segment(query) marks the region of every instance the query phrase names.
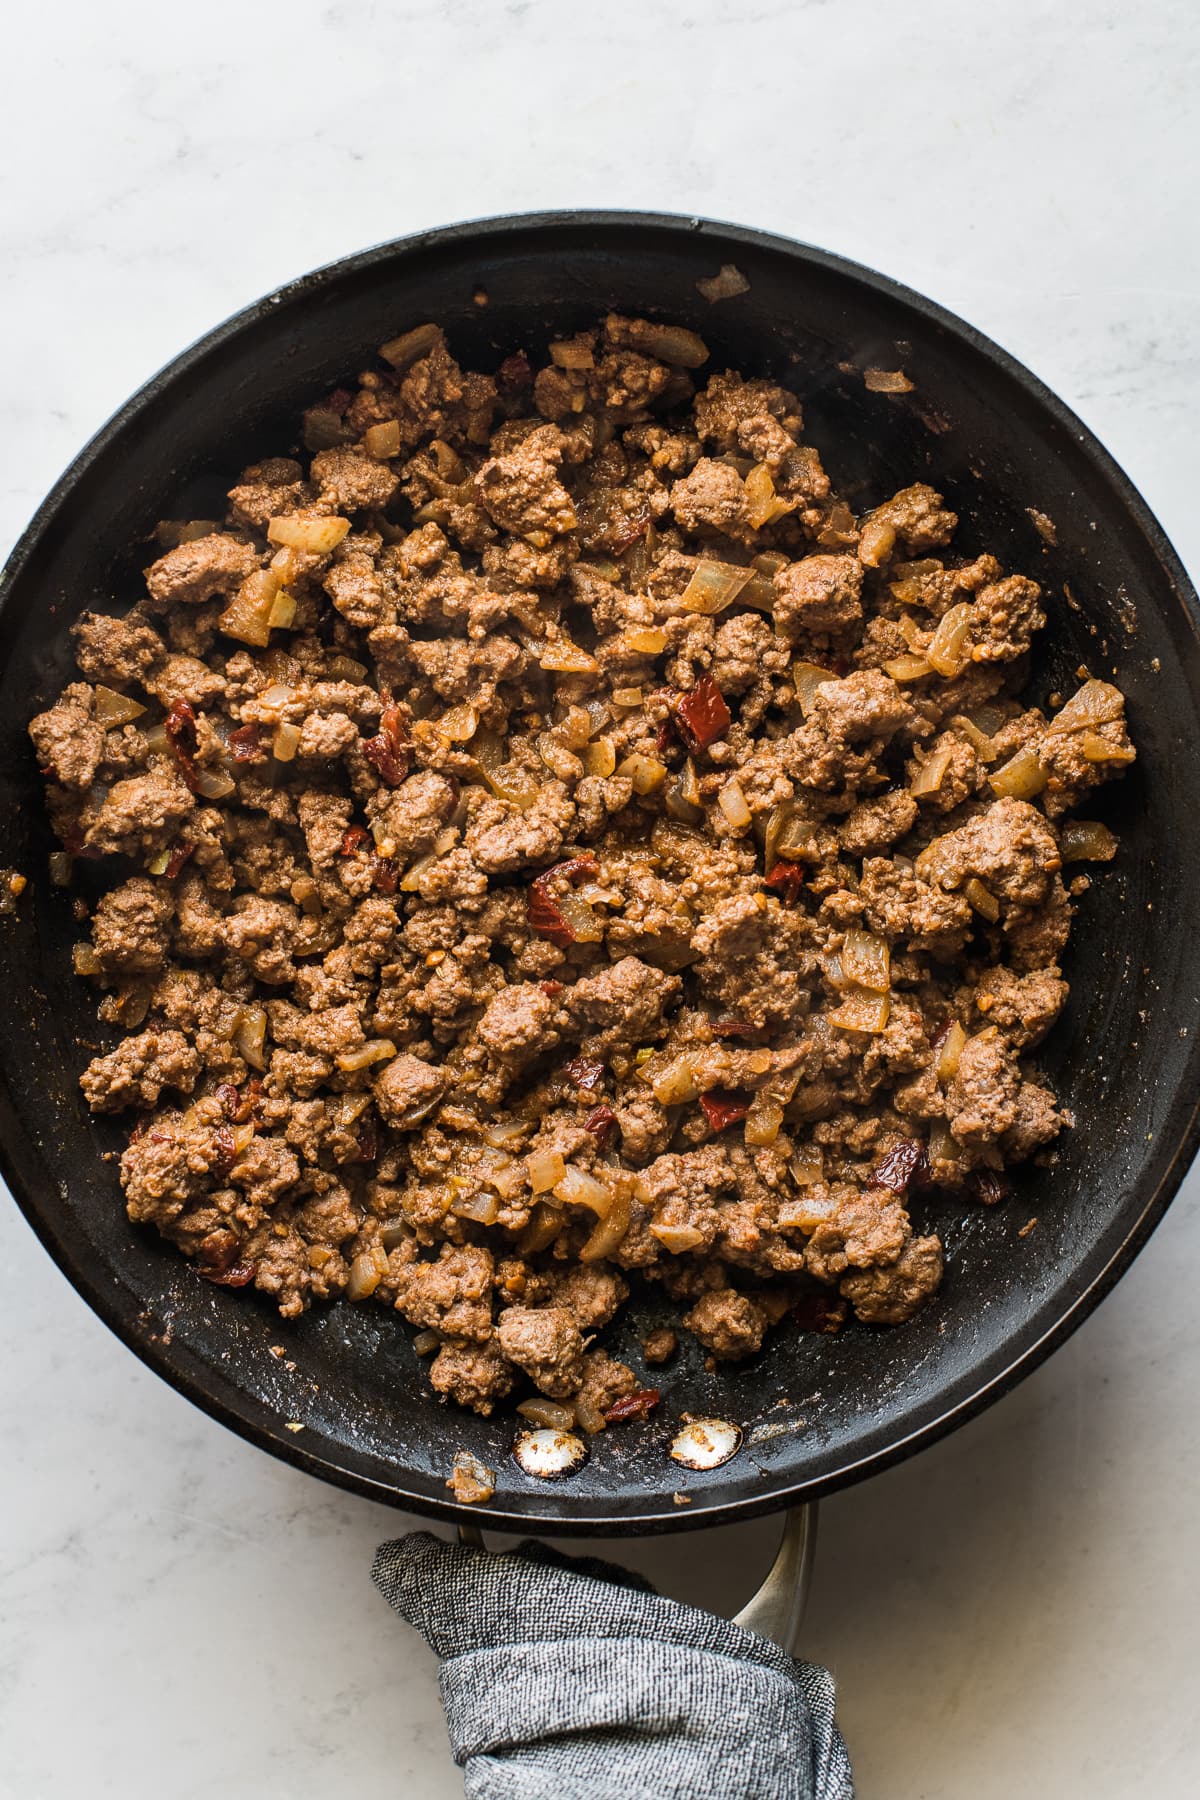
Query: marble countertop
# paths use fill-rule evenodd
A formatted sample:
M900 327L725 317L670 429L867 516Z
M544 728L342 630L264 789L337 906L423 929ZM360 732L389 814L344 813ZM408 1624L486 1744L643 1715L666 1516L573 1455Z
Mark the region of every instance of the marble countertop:
M0 212L6 328L0 343L0 539L9 543L75 450L137 384L199 332L284 279L369 243L458 217L595 204L706 213L783 231L869 262L956 309L1028 363L1093 426L1140 486L1193 571L1200 570L1200 517L1194 504L1200 252L1186 170L1200 151L1194 104L1200 15L1188 0L1024 0L989 9L931 0L917 11L864 0L616 0L598 9L559 0L298 0L255 7L214 0L195 17L138 0L107 8L70 0L10 19ZM375 1598L366 1577L373 1545L405 1521L275 1464L203 1418L143 1368L94 1320L9 1205L0 1209L0 1788L21 1800L259 1797L451 1800L462 1784L447 1755L432 1658ZM1094 1800L1193 1795L1200 1784L1200 1561L1194 1553L1200 1222L1196 1174L1117 1293L1057 1357L987 1415L912 1463L826 1503L805 1651L833 1667L862 1800L1001 1800L1014 1793ZM770 1556L771 1525L725 1532L718 1557L696 1558L694 1539L641 1544L637 1559L671 1591L734 1609ZM722 1570L721 1588L698 1589L696 1567Z

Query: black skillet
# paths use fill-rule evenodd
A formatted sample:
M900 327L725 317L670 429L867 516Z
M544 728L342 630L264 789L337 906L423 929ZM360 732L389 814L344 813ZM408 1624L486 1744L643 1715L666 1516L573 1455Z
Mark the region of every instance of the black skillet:
M640 1532L716 1524L813 1498L891 1464L953 1428L1013 1386L1073 1331L1126 1269L1171 1200L1198 1143L1200 895L1191 829L1200 785L1200 666L1197 598L1163 533L1130 483L1082 424L1024 368L942 309L857 265L764 233L680 218L602 213L502 219L444 229L363 253L280 289L188 350L128 403L61 479L13 555L0 591L0 862L32 878L16 917L0 920L0 1162L27 1219L82 1296L133 1350L191 1400L274 1455L378 1501L463 1519L444 1488L454 1450L467 1447L500 1473L489 1524L562 1533ZM481 368L589 323L611 306L697 328L712 346L712 366L768 373L796 389L835 486L861 509L917 478L934 482L963 517L957 549L992 549L1045 584L1051 618L1031 692L1071 687L1081 664L1125 689L1141 760L1097 809L1122 836L1121 856L1084 897L1068 963L1073 996L1041 1059L1076 1121L1051 1169L1021 1171L1009 1203L989 1210L937 1200L917 1209L947 1242L948 1272L938 1300L902 1330L847 1329L835 1340L784 1326L755 1364L706 1374L692 1348L666 1373L658 1416L601 1435L582 1474L554 1485L526 1478L511 1461L512 1420L448 1412L435 1401L405 1328L382 1309L336 1304L286 1326L253 1295L210 1287L158 1239L126 1223L113 1160L122 1130L86 1117L75 1078L102 1036L89 991L71 975L72 902L45 879L49 839L25 723L68 676L67 627L81 609L131 602L158 518L213 516L239 467L294 442L301 406L367 365L378 343L427 318L443 322L459 360ZM747 1427L748 1445L718 1472L686 1476L663 1452L681 1409L733 1417ZM733 262L751 284L741 296L709 304L697 285ZM637 1362L635 1336L660 1315L650 1305L613 1329L610 1347ZM867 391L862 369L905 369L916 387L904 396Z

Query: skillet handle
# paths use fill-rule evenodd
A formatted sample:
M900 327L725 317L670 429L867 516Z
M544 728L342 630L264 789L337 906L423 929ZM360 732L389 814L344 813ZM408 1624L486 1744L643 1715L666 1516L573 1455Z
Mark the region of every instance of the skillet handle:
M733 1623L775 1641L788 1655L795 1655L808 1597L815 1551L818 1513L815 1501L792 1509L786 1513L779 1550L759 1589L734 1618ZM479 1550L485 1547L480 1529L471 1523L458 1525L459 1542Z

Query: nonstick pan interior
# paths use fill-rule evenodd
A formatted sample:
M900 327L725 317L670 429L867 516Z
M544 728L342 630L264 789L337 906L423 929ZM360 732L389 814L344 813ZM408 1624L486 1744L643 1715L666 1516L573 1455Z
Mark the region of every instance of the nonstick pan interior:
M0 919L0 1148L11 1187L50 1251L98 1313L179 1390L265 1448L329 1479L412 1509L453 1513L444 1484L456 1449L468 1448L498 1471L495 1522L587 1533L688 1527L813 1496L878 1468L951 1427L1020 1378L1097 1302L1161 1216L1194 1151L1200 915L1191 832L1200 779L1200 681L1195 594L1138 495L1078 422L1022 369L939 309L857 267L781 240L687 220L601 214L471 224L369 252L284 288L189 351L130 402L63 478L13 557L0 599L0 862L32 877L16 917ZM754 1363L707 1373L693 1344L660 1379L665 1400L652 1421L601 1435L582 1474L558 1485L532 1482L511 1461L512 1420L449 1412L434 1399L404 1326L381 1309L333 1305L284 1325L261 1299L208 1286L166 1246L125 1222L114 1159L122 1129L86 1117L75 1078L103 1039L90 991L71 974L72 904L44 878L50 841L24 725L68 677L67 627L81 609L133 601L160 516L212 516L241 466L295 441L301 406L369 363L377 343L426 318L441 321L461 362L484 367L591 322L610 307L686 323L706 336L714 365L773 375L801 393L808 428L838 489L863 508L913 480L933 481L963 517L955 549L991 550L1044 584L1051 618L1031 695L1072 687L1081 666L1125 689L1140 762L1094 809L1122 835L1121 856L1083 899L1068 958L1073 998L1040 1059L1076 1121L1051 1168L1020 1170L1010 1202L989 1210L932 1200L915 1217L945 1235L949 1270L939 1299L903 1329L848 1328L834 1339L784 1327ZM735 1417L747 1427L748 1445L720 1472L688 1476L664 1455L668 1433L683 1409ZM694 285L731 261L746 275L749 292L711 305ZM619 1356L664 1313L648 1302L605 1338ZM867 391L861 371L902 366L916 386L904 396Z

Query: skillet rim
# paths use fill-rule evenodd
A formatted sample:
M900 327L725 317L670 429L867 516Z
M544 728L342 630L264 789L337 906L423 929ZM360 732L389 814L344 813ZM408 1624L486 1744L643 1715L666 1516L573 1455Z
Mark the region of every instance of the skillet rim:
M139 1331L136 1309L126 1309L95 1285L74 1241L63 1240L43 1215L39 1195L23 1182L5 1135L0 1132L0 1171L27 1222L66 1279L94 1313L139 1360L212 1419L298 1470L368 1499L416 1514L510 1532L540 1531L563 1536L647 1535L716 1526L763 1515L822 1497L899 1463L976 1417L1046 1361L1096 1309L1140 1253L1174 1198L1200 1146L1200 1044L1197 1040L1178 1091L1186 1095L1186 1073L1192 1074L1192 1107L1165 1172L1105 1262L1052 1323L965 1398L881 1449L849 1458L827 1476L710 1506L628 1516L570 1518L494 1508L474 1509L352 1472L245 1417L174 1361L169 1347ZM913 289L860 262L777 233L694 215L595 208L488 216L427 229L336 259L277 287L199 337L147 379L100 427L53 485L18 540L0 574L0 627L8 599L66 499L142 411L203 359L276 311L286 301L318 293L346 278L431 249L564 229L635 230L704 238L729 250L744 245L835 274L869 293L906 306L949 338L993 365L1069 435L1102 484L1111 503L1132 520L1178 596L1195 636L1200 637L1200 597L1159 521L1122 467L1085 423L1031 370L970 323Z

